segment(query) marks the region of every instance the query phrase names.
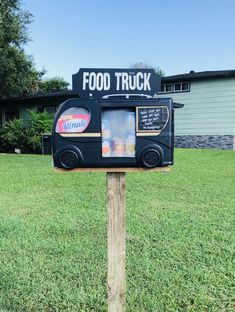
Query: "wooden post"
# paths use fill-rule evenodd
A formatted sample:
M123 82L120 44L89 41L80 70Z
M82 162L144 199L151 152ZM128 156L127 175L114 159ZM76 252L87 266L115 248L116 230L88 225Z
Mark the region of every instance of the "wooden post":
M107 226L108 254L108 312L125 312L125 293L126 289L125 274L125 260L126 244L125 221L125 172L106 172L107 180L108 203L107 208L108 222Z

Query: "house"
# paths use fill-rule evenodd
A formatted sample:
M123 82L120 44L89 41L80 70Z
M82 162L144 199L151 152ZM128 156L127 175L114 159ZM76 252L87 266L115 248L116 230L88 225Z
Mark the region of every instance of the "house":
M175 103L180 103L184 104L184 109L175 109L175 146L178 147L235 149L235 70L223 70L219 71L191 72L185 74L163 77L161 83L161 90L156 97L172 97ZM55 112L58 105L67 99L80 96L72 91L67 90L65 91L46 93L41 93L26 97L20 97L4 99L0 99L0 129L5 121L21 117L27 122L27 109L36 108L41 111Z
M161 85L161 90L158 94L159 97L172 97L174 101L184 104L184 109L176 110L175 117L175 144L177 147L212 148L235 149L235 70L223 70L219 71L212 71L198 72L190 71L189 73L165 77L162 78Z
M42 93L40 93L29 96L23 97L13 97L2 99L0 99L0 129L4 123L15 118L22 118L27 123L28 114L26 109L32 109L34 108L40 111L46 111L54 114L59 104L68 99L72 97L78 97L78 93L74 93L70 90L63 90L65 91Z

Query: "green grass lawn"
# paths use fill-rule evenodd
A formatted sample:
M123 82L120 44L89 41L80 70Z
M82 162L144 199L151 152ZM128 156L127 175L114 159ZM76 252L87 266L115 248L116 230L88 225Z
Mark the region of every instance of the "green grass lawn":
M150 173L131 173L127 175L127 311L135 312L218 311L235 311L235 165L235 152L214 150L183 150L176 150L174 166L170 174ZM107 311L106 292L106 182L104 173L75 173L55 174L51 164L51 158L46 156L10 155L0 155L0 311Z

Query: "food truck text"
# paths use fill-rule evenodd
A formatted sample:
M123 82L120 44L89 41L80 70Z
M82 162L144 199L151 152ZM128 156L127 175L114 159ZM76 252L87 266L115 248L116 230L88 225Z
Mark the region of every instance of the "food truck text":
M101 72L97 73L93 72L83 72L83 90L89 89L90 91L95 90L99 91L104 90L106 91L111 89L111 83L115 84L114 88L119 91L127 91L131 90L146 91L151 91L150 82L151 72L147 73L139 72L135 73L119 72L115 72L114 77L116 79L112 80L109 72Z

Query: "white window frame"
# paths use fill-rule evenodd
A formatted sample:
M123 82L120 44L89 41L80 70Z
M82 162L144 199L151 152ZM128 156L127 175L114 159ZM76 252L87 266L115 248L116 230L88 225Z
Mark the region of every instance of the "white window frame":
M171 83L165 83L161 85L161 87L162 85L164 90L157 93L163 93L161 94L166 93L172 93L173 91L173 84ZM166 91L166 86L169 85L171 86L171 91Z
M190 92L190 82L188 81L181 81L183 82L179 81L181 82L169 83L165 83L161 84L161 88L163 85L163 91L159 91L158 94L164 94L173 93L177 93ZM184 84L186 83L188 86L187 90L182 90L183 83ZM176 84L180 84L180 90L175 90L175 86ZM166 91L166 87L167 85L171 85L171 91Z
M174 85L173 88L173 92L176 93L185 92L189 92L190 90L190 82L184 81L182 82L177 82L172 85ZM182 87L184 83L187 83L188 85L188 89L187 90L183 90ZM180 84L180 90L176 90L175 88L175 84L176 85L179 84Z

